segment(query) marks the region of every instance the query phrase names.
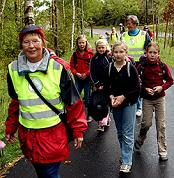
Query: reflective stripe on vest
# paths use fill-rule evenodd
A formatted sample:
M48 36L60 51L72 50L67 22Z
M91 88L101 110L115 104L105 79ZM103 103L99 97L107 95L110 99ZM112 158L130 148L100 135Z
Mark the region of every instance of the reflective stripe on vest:
M56 125L61 122L61 121L58 115L54 112L39 98L28 82L25 78L25 76L20 76L18 75L17 66L17 61L15 61L10 64L9 65L9 71L13 84L15 90L18 96L20 113L19 111L19 120L20 124L27 128L37 129L50 127ZM37 88L46 99L53 105L62 113L63 113L64 109L64 105L60 97L60 79L63 66L58 63L53 59L50 59L48 67L46 74L42 72L38 71L33 73L29 73L30 77Z
M137 62L138 62L140 57L144 54L144 50L145 38L146 32L142 31L141 29L137 36L130 36L129 37L128 32L125 32L122 37L122 41L126 43L128 47L129 51L128 50L128 55L132 56L133 58L134 56L134 61Z

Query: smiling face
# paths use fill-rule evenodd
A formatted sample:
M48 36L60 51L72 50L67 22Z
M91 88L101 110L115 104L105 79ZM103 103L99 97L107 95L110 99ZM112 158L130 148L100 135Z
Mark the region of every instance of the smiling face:
M98 44L97 43L96 50L99 54L104 54L105 53L107 48L106 45L107 44L105 44L101 42Z
M128 29L128 31L129 31L133 30L137 28L137 24L133 23L133 20L132 19L128 19L126 24Z
M127 51L124 45L122 44L120 45L118 45L114 47L112 52L113 54L114 60L117 62L123 62L125 59L127 55Z
M147 56L150 63L154 63L158 60L159 56L159 52L158 48L154 46L150 46L147 51Z
M43 49L43 43L41 38L38 34L34 33L30 34L31 33L27 34L26 34L23 39L22 43L22 47L23 51L27 57L29 61L34 63L39 61L41 60L43 56L42 57Z

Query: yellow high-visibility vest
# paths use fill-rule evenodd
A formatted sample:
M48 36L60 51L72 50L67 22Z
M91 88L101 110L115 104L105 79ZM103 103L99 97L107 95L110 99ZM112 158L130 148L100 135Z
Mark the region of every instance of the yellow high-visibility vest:
M128 47L128 55L132 56L133 57L135 62L138 62L140 57L144 54L144 46L146 38L146 32L145 32L141 30L140 31L136 36L130 36L129 37L128 32L125 32L122 36L122 41L126 43Z
M17 61L13 61L8 67L9 69L9 73L12 80L13 85L18 97L19 103L19 120L20 124L27 128L35 129L46 128L56 125L61 122L61 120L58 115L47 106L38 96L25 78L25 76L19 76L17 69ZM35 85L42 95L53 105L61 112L65 111L64 110L64 104L61 99L60 96L60 86L59 88L61 73L63 66L58 63L53 59L50 59L48 67L46 74L42 72L38 71L37 71L33 73L29 73L29 75Z

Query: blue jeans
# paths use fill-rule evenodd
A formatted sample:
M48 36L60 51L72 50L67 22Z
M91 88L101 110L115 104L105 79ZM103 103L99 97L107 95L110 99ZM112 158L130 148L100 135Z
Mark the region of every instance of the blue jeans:
M139 95L137 103L137 110L142 110L142 99Z
M132 104L134 105L130 105L123 108L113 108L113 115L117 130L117 134L120 145L121 151L121 158L122 164L131 165L132 165L132 158L134 142L134 134L136 115L136 104Z
M75 84L80 94L81 94L81 93L84 88L84 95L85 107L87 107L88 109L90 102L90 91L91 93L90 84L90 79L88 76L85 80L81 80L77 79L75 80Z
M36 171L38 178L60 178L59 172L59 168L61 163L59 161L58 163L42 164L37 163L33 163L33 165Z

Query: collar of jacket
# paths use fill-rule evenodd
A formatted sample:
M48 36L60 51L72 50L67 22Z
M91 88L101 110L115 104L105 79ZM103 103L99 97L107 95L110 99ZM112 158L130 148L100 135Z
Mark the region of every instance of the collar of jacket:
M140 31L140 29L136 29L138 28L134 29L130 31L128 31L128 35L132 36L136 36Z
M18 58L17 63L19 76L23 76L27 74L25 73L29 73L32 71L30 71L28 66L27 63L27 58L23 51L21 51L18 56ZM40 71L41 72L46 73L48 66L50 55L47 49L45 48L44 48L42 61L40 65L36 71Z

